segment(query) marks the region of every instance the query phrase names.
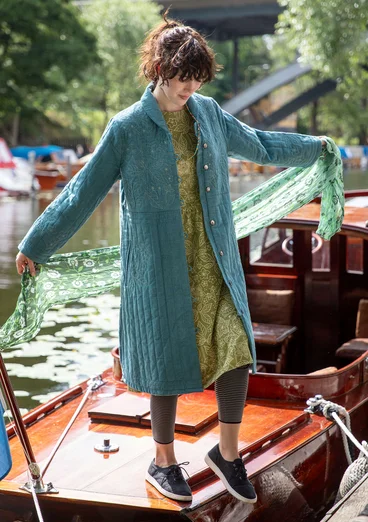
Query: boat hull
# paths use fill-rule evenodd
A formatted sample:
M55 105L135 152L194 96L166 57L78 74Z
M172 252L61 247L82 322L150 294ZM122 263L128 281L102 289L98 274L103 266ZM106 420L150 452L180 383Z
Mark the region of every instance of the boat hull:
M278 520L285 522L306 522L318 520L323 516L323 512L332 505L342 476L347 466L340 432L336 425L317 415L306 416L297 424L292 425L282 433L278 432L269 435L269 440L243 456L248 473L257 491L258 502L253 505L243 503L233 498L206 468L190 479L193 491L193 501L191 505L169 501L160 495L151 494L149 490L146 498L134 496L134 490L144 484L144 472L139 478L141 485L132 484L132 496L116 494L120 485L115 483L111 494L90 491L77 490L75 480L70 489L62 488L58 494L39 496L44 522L114 522L118 520L144 522L186 520L198 522L268 522L278 514ZM0 482L0 513L2 522L26 521L30 522L38 520L31 496L18 488L25 482L25 473L14 478ZM365 382L337 401L350 409L353 432L358 440L367 439L368 433L367 419L368 415L368 383ZM264 400L253 401L252 407L264 405ZM283 416L283 404L279 404L279 412L273 414ZM247 406L243 423L246 428ZM300 417L303 411L299 406ZM192 454L193 460L198 455ZM59 486L54 480L54 487Z
M191 512L187 512L186 516L193 522L268 522L274 520L286 522L309 522L320 520L325 512L334 502L341 479L348 465L345 456L339 428L335 424L322 432L314 439L296 449L293 453L270 467L252 476L252 481L257 491L258 501L255 505L243 504L228 494L224 494ZM367 437L368 425L362 426L362 419L368 419L368 402L364 402L351 416L353 431L359 441Z

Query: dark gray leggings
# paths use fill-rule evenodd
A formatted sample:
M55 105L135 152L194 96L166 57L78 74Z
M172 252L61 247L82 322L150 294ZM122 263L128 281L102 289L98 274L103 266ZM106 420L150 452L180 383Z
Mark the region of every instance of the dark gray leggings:
M215 390L218 407L218 420L224 423L241 423L247 393L249 373L249 364L226 372L219 377L215 383ZM153 439L157 442L163 444L168 444L174 441L174 435L177 401L178 395L164 396L151 395L150 406Z

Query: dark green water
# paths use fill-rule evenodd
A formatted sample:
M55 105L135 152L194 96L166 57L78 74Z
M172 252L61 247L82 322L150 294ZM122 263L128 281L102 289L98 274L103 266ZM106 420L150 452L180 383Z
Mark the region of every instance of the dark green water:
M21 408L29 409L104 369L110 364L110 351L117 343L119 297L118 292L114 295L109 294L49 311L46 315L43 327L36 339L31 342L3 352L3 357ZM51 201L55 194L49 194L49 198L17 200L13 198L0 199L0 221L2 225L2 232L0 242L0 289L1 293L0 308L0 324L4 323L14 310L20 289L20 276L17 274L14 261L18 250L17 246L37 217ZM87 222L63 248L62 252L83 250L98 247L119 244L119 198L116 192L109 194Z
M119 299L117 294L109 294L50 311L46 315L42 330L34 341L4 352L3 356L21 408L29 409L50 398L61 391L103 370L111 364L110 350L118 344L118 315ZM14 310L20 287L14 261L18 250L17 246L39 214L43 211L54 195L50 198L17 200L12 198L0 199L0 221L1 225L0 246L0 324L4 323ZM88 221L65 246L62 251L75 251L119 244L119 205L117 192L108 195ZM262 175L250 178L231 178L231 186L233 199L248 191L267 178ZM350 172L345 175L346 189L368 188L368 172Z

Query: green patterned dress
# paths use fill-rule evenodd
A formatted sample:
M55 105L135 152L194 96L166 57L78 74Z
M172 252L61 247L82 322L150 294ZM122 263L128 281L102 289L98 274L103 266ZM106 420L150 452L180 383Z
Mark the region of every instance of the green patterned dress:
M185 240L185 244L193 306L194 321L196 329L196 336L203 386L206 388L225 372L235 368L252 362L247 336L241 319L238 315L227 286L224 281L205 230L196 169L196 153L197 139L194 132L193 119L187 109L175 112L162 112L172 136L174 148L177 158L182 217Z

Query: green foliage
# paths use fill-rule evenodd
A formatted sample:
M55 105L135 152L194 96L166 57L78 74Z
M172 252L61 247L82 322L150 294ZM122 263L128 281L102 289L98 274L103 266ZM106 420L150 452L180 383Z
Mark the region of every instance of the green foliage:
M347 71L361 76L363 68L368 62L367 38L368 16L368 0L279 0L280 5L286 8L280 16L278 24L278 33L286 35L291 45L298 50L303 60L328 77L345 76Z
M48 114L61 123L68 121L69 132L83 134L89 137L92 142L96 143L108 121L110 117L138 100L145 87L144 83L138 79L138 63L139 59L138 50L147 32L162 19L159 14L159 6L151 0L108 0L94 0L84 6L80 14L83 25L97 38L97 51L98 59L85 71L82 79L73 80L69 85L65 85L62 95L52 96L48 101Z
M335 78L338 83L337 92L324 97L320 102L320 113L318 119L322 130L332 131L335 136L342 136L347 140L363 143L367 140L368 118L367 109L368 63L368 0L279 0L280 5L285 7L277 25L277 33L284 45L283 49L278 45L280 55L285 57L286 50L299 53L300 60L311 65L316 72L319 82L324 78Z
M239 61L238 67L239 71L238 86L240 91L266 76L271 66L269 52L264 38L259 36L239 39L238 43L239 47L238 55ZM205 95L214 97L219 104L234 95L232 74L234 46L232 41L221 42L210 41L210 44L216 53L216 60L224 67L217 75L215 80L202 88L200 92Z
M0 117L5 118L23 109L39 111L40 93L60 90L60 83L66 83L77 77L81 77L84 68L94 59L95 39L92 34L88 32L78 18L78 10L67 0L13 0L9 2L1 2L0 7Z
M106 101L108 110L116 111L125 107L136 101L137 97L142 91L142 86L137 78L138 56L138 50L146 34L154 25L160 21L159 6L150 0L140 0L132 2L131 0L94 0L93 4L88 6L83 13L83 19L87 22L87 26L98 38L98 52L101 64L100 74L104 76L106 91Z

